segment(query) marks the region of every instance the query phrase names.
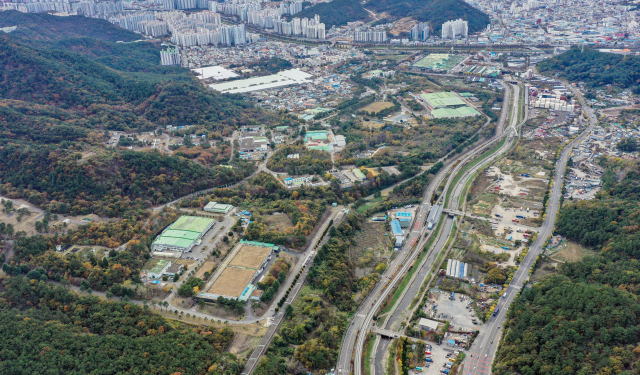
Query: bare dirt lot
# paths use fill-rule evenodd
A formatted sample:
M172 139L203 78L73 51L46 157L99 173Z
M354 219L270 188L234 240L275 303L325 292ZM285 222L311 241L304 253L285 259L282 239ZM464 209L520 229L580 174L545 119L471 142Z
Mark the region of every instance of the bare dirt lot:
M233 267L227 267L213 284L206 292L211 294L222 295L229 297L239 297L251 279L256 270Z
M274 214L263 217L269 229L272 230L282 231L285 229L294 227L291 219L287 215L283 214Z
M254 348L258 345L260 339L259 337L236 334L228 350L230 353L235 354L241 357L246 357L250 352Z
M244 267L248 268L257 269L262 263L271 250L271 248L250 246L244 245L238 252L231 261L229 265L231 266Z
M364 127L369 128L378 129L388 125L388 124L382 122L376 121L363 121L362 124Z
M394 105L393 103L389 102L374 102L362 108L360 108L360 111L363 111L371 113L377 113L387 108L393 107Z
M32 209L29 205L19 204L19 201L14 201L14 206L16 210L21 210L18 212L14 211L9 214L3 213L5 212L0 213L0 222L12 225L15 233L22 231L24 231L29 237L38 233L35 228L36 221L41 221L44 217L44 215ZM64 230L77 227L77 225L69 223L65 228L62 220L57 219L49 221L49 231L52 232L57 228ZM24 211L20 209L24 207Z

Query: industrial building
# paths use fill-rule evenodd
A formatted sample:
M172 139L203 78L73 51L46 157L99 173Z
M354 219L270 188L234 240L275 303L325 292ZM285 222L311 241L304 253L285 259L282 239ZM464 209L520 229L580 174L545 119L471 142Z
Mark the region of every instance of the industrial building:
M222 83L209 85L209 87L222 93L243 93L263 90L310 82L311 75L299 69L290 69L269 76L255 77L242 80L238 80Z
M230 212L233 208L233 205L225 204L214 202L210 202L204 207L204 211L219 214L226 214Z
M435 108L449 107L450 106L465 105L466 103L459 97L453 92L435 92L431 93L425 93L420 95L427 103L430 107Z
M448 259L447 266L447 276L454 278L458 278L462 279L467 278L469 270L469 264L461 262L457 260Z
M160 279L171 266L173 264L169 261L164 259L159 259L151 269L147 271L147 276L152 279Z
M393 235L395 236L395 246L396 250L401 247L404 243L405 239L399 220L391 220L390 223Z
M198 79L204 80L210 78L214 80L221 80L238 77L238 74L232 71L221 66L209 66L211 67L207 67L192 69L190 70L196 74Z
M412 216L411 212L397 212L396 215L396 220L398 220L401 228L406 228L410 227Z
M478 116L481 114L478 111L468 106L462 106L458 108L440 108L430 111L434 118L460 118Z
M182 216L172 224L165 229L155 240L152 244L152 250L157 251L162 251L166 250L173 251L186 252L190 251L195 245L199 244L200 240L205 233L215 224L215 220L208 218L189 216Z

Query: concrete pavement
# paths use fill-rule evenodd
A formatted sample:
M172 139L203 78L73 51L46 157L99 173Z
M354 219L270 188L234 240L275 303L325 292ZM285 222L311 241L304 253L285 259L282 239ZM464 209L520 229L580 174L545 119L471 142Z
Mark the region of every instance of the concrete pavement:
M591 108L587 106L582 95L569 85L579 99L590 120L590 126L579 136L564 147L557 162L553 184L546 212L546 217L539 233L513 278L511 283L505 292L507 297L500 300L496 307L499 311L495 317L491 317L486 327L480 333L469 350L473 357L466 357L464 363L464 373L476 375L491 374L491 365L496 353L501 336L508 309L518 293L522 289L529 278L529 271L538 257L542 253L544 241L552 234L557 213L559 209L562 192L564 171L572 149L588 135L598 122Z

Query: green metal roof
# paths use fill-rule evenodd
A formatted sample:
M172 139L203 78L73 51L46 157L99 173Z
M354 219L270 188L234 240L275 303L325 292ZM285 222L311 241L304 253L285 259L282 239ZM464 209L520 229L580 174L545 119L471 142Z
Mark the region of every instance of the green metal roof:
M149 271L149 273L154 273L156 274L160 272L169 262L169 260L162 259L158 259L156 263L153 265Z
M305 138L310 138L313 140L324 140L328 139L326 131L310 131L306 133Z
M359 169L355 169L355 167L352 171L356 177L357 177L361 179L366 179L366 177Z
M170 227L170 229L175 230L181 230L195 232L199 234L205 230L214 220L213 219L193 216L182 216L174 222Z

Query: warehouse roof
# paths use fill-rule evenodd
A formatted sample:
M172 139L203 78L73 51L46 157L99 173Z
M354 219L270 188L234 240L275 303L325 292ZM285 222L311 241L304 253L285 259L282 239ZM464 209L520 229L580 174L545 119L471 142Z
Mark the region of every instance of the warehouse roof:
M402 235L403 233L398 220L391 220L390 223L392 231L394 235Z
M170 227L171 230L181 230L195 232L200 233L206 230L209 225L214 221L213 219L193 216L182 216L174 222Z
M436 321L430 319L422 318L419 321L419 325L420 327L424 327L434 331L437 329L439 323Z

